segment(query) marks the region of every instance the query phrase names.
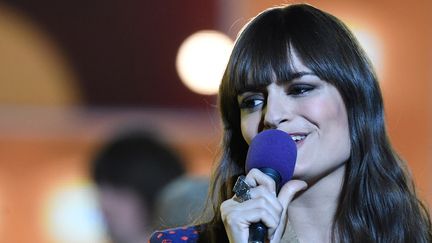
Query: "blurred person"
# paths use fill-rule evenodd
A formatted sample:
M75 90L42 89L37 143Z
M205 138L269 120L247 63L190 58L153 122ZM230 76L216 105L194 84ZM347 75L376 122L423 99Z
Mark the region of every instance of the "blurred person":
M256 16L243 28L237 39L219 89L219 107L224 128L221 158L215 168L210 185L209 206L214 212L210 221L202 221L192 226L155 232L150 239L150 243L165 242L229 242L233 243L258 242L300 242L304 243L327 242L360 242L425 243L432 242L432 230L429 212L416 193L414 183L405 163L398 155L390 143L385 125L383 100L375 72L367 56L350 30L335 16L307 4L292 4L267 9ZM296 142L297 158L292 179L285 183L277 194L275 181L258 169L245 170L245 161L249 146L254 137L261 132L273 128L286 133ZM261 221L267 228L267 236L263 239L250 241L250 226Z
M188 225L195 221L196 219L200 218L204 210L209 184L209 178L203 176L183 175L167 185L159 194L156 200L156 206L155 208L157 217L155 224L157 229L171 228Z
M137 129L120 133L105 144L96 154L91 165L91 176L95 182L100 206L107 228L108 234L114 243L140 243L147 242L149 235L155 228L153 224L155 220L155 200L160 190L174 179L184 174L183 162L174 150L151 133Z

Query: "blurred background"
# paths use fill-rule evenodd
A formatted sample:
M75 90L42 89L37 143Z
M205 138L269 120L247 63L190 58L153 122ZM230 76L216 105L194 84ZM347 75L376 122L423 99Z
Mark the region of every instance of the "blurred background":
M129 127L142 127L157 132L162 139L174 147L183 159L187 174L199 176L208 176L217 153L221 130L214 91L233 41L241 27L252 17L265 8L293 1L252 0L114 1L0 0L0 242L67 243L107 242L106 231L96 199L93 183L89 175L89 161L104 141L117 131ZM407 160L419 189L419 193L428 204L432 203L432 177L428 174L432 169L432 33L432 0L403 1L379 0L322 0L308 2L341 18L355 33L375 64L383 92L390 138L402 157ZM207 87L193 86L194 81L212 83Z

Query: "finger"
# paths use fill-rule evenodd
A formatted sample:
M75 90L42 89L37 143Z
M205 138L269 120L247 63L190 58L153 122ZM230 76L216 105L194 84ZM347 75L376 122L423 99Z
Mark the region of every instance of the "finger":
M297 180L291 180L286 183L281 189L279 193L278 198L281 204L282 204L285 209L288 205L299 191L304 190L306 189L308 185L305 181Z
M264 201L257 201L257 203L263 203L260 206L268 208L269 210L275 218L280 218L281 214L283 210L283 206L282 205L274 193L269 192L267 188L261 185L260 186L250 189L251 200L252 199L264 199Z
M221 205L221 216L225 227L230 239L247 239L249 228L252 223L263 222L268 228L269 234L273 234L279 224L280 219L280 215L275 214L271 208L267 205L268 203L266 199L262 197L260 198L239 203L231 199L224 201ZM277 215L276 217L273 215Z
M226 217L226 216L235 212L240 212L244 214L249 214L253 213L252 217L244 217L244 219L254 220L249 223L253 223L261 221L269 228L269 233L273 232L279 223L282 216L283 208L278 199L274 196L269 193L265 188L261 187L254 188L254 193L258 195L258 197L241 203L237 202L233 199L227 200L222 203L221 208L222 217ZM259 219L258 221L255 220Z
M255 210L250 210L246 213L239 211L234 211L229 214L223 219L224 225L226 229L230 234L235 235L231 238L233 238L238 236L243 239L247 239L249 235L249 230L250 226L254 223L263 222L266 227L268 228L268 232L272 234L275 231L279 221L277 221L271 217L262 210L258 209L253 209Z
M249 209L236 210L232 210L225 214L226 222L230 225L236 226L236 228L241 228L245 227L249 228L249 226L253 223L263 222L269 229L274 231L279 224L280 218L276 218L272 216L272 215L267 208L257 207L253 207Z
M275 194L270 192L267 188L262 185L250 189L251 200L241 203L242 210L262 209L265 214L271 214L270 215L278 225L273 225L271 221L266 221L263 217L263 223L267 226L268 230L268 235L273 235L282 218L283 209L284 209L282 205L277 198Z
M289 204L297 193L302 190L305 190L308 186L306 182L299 180L292 180L288 182L281 188L281 189L278 196L278 199L281 204L283 208L282 215L281 214L280 224L273 233L271 236L269 233L268 237L270 240L275 239L277 243L278 241L282 236L285 230L287 222L288 222L287 217L287 209Z
M233 207L235 205L239 204L238 200L237 202L235 198L236 196L234 195L233 197L225 201L223 201L220 207L224 207L226 208Z
M275 221L279 221L282 213L283 209L282 205L278 206L272 206L269 204L275 204L275 202L270 202L267 198L261 197L253 199L240 203L235 202L235 205L228 202L223 204L224 210L225 212L230 213L236 211L241 212L245 214L249 214L250 212L258 210L263 211L258 214L259 215L267 217L272 217ZM259 221L251 221L251 223L256 222L260 222ZM256 217L251 217L251 219L256 219ZM277 202L277 199L273 200Z
M242 223L242 218L236 216L236 212L237 208L240 203L235 201L234 197L223 202L220 207L221 217L230 242L247 242L248 237L249 233L248 229L250 224L246 221L246 223Z
M267 190L275 194L276 196L276 184L274 180L270 177L259 170L260 169L252 168L246 176L245 180L251 187L255 187L259 185L261 185L267 188Z

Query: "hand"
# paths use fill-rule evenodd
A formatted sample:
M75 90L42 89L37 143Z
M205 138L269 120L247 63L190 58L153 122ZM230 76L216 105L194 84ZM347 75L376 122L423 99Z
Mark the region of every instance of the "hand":
M223 202L221 206L221 216L230 242L244 243L248 241L249 233L249 227L252 223L263 222L268 228L268 239L274 238L271 242L279 242L285 228L286 220L286 210L289 203L297 192L305 188L306 182L294 180L287 183L282 187L278 198L276 195L276 186L274 180L257 169L252 169L244 180L251 186L250 193L251 199L241 203L236 200L235 196Z

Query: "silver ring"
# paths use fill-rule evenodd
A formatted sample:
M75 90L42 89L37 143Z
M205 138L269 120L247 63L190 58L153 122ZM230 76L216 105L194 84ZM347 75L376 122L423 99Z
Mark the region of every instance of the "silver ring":
M234 198L239 202L243 202L251 199L250 190L251 187L249 186L245 180L245 176L241 175L242 176L239 176L233 188L233 192L234 192L236 197Z

